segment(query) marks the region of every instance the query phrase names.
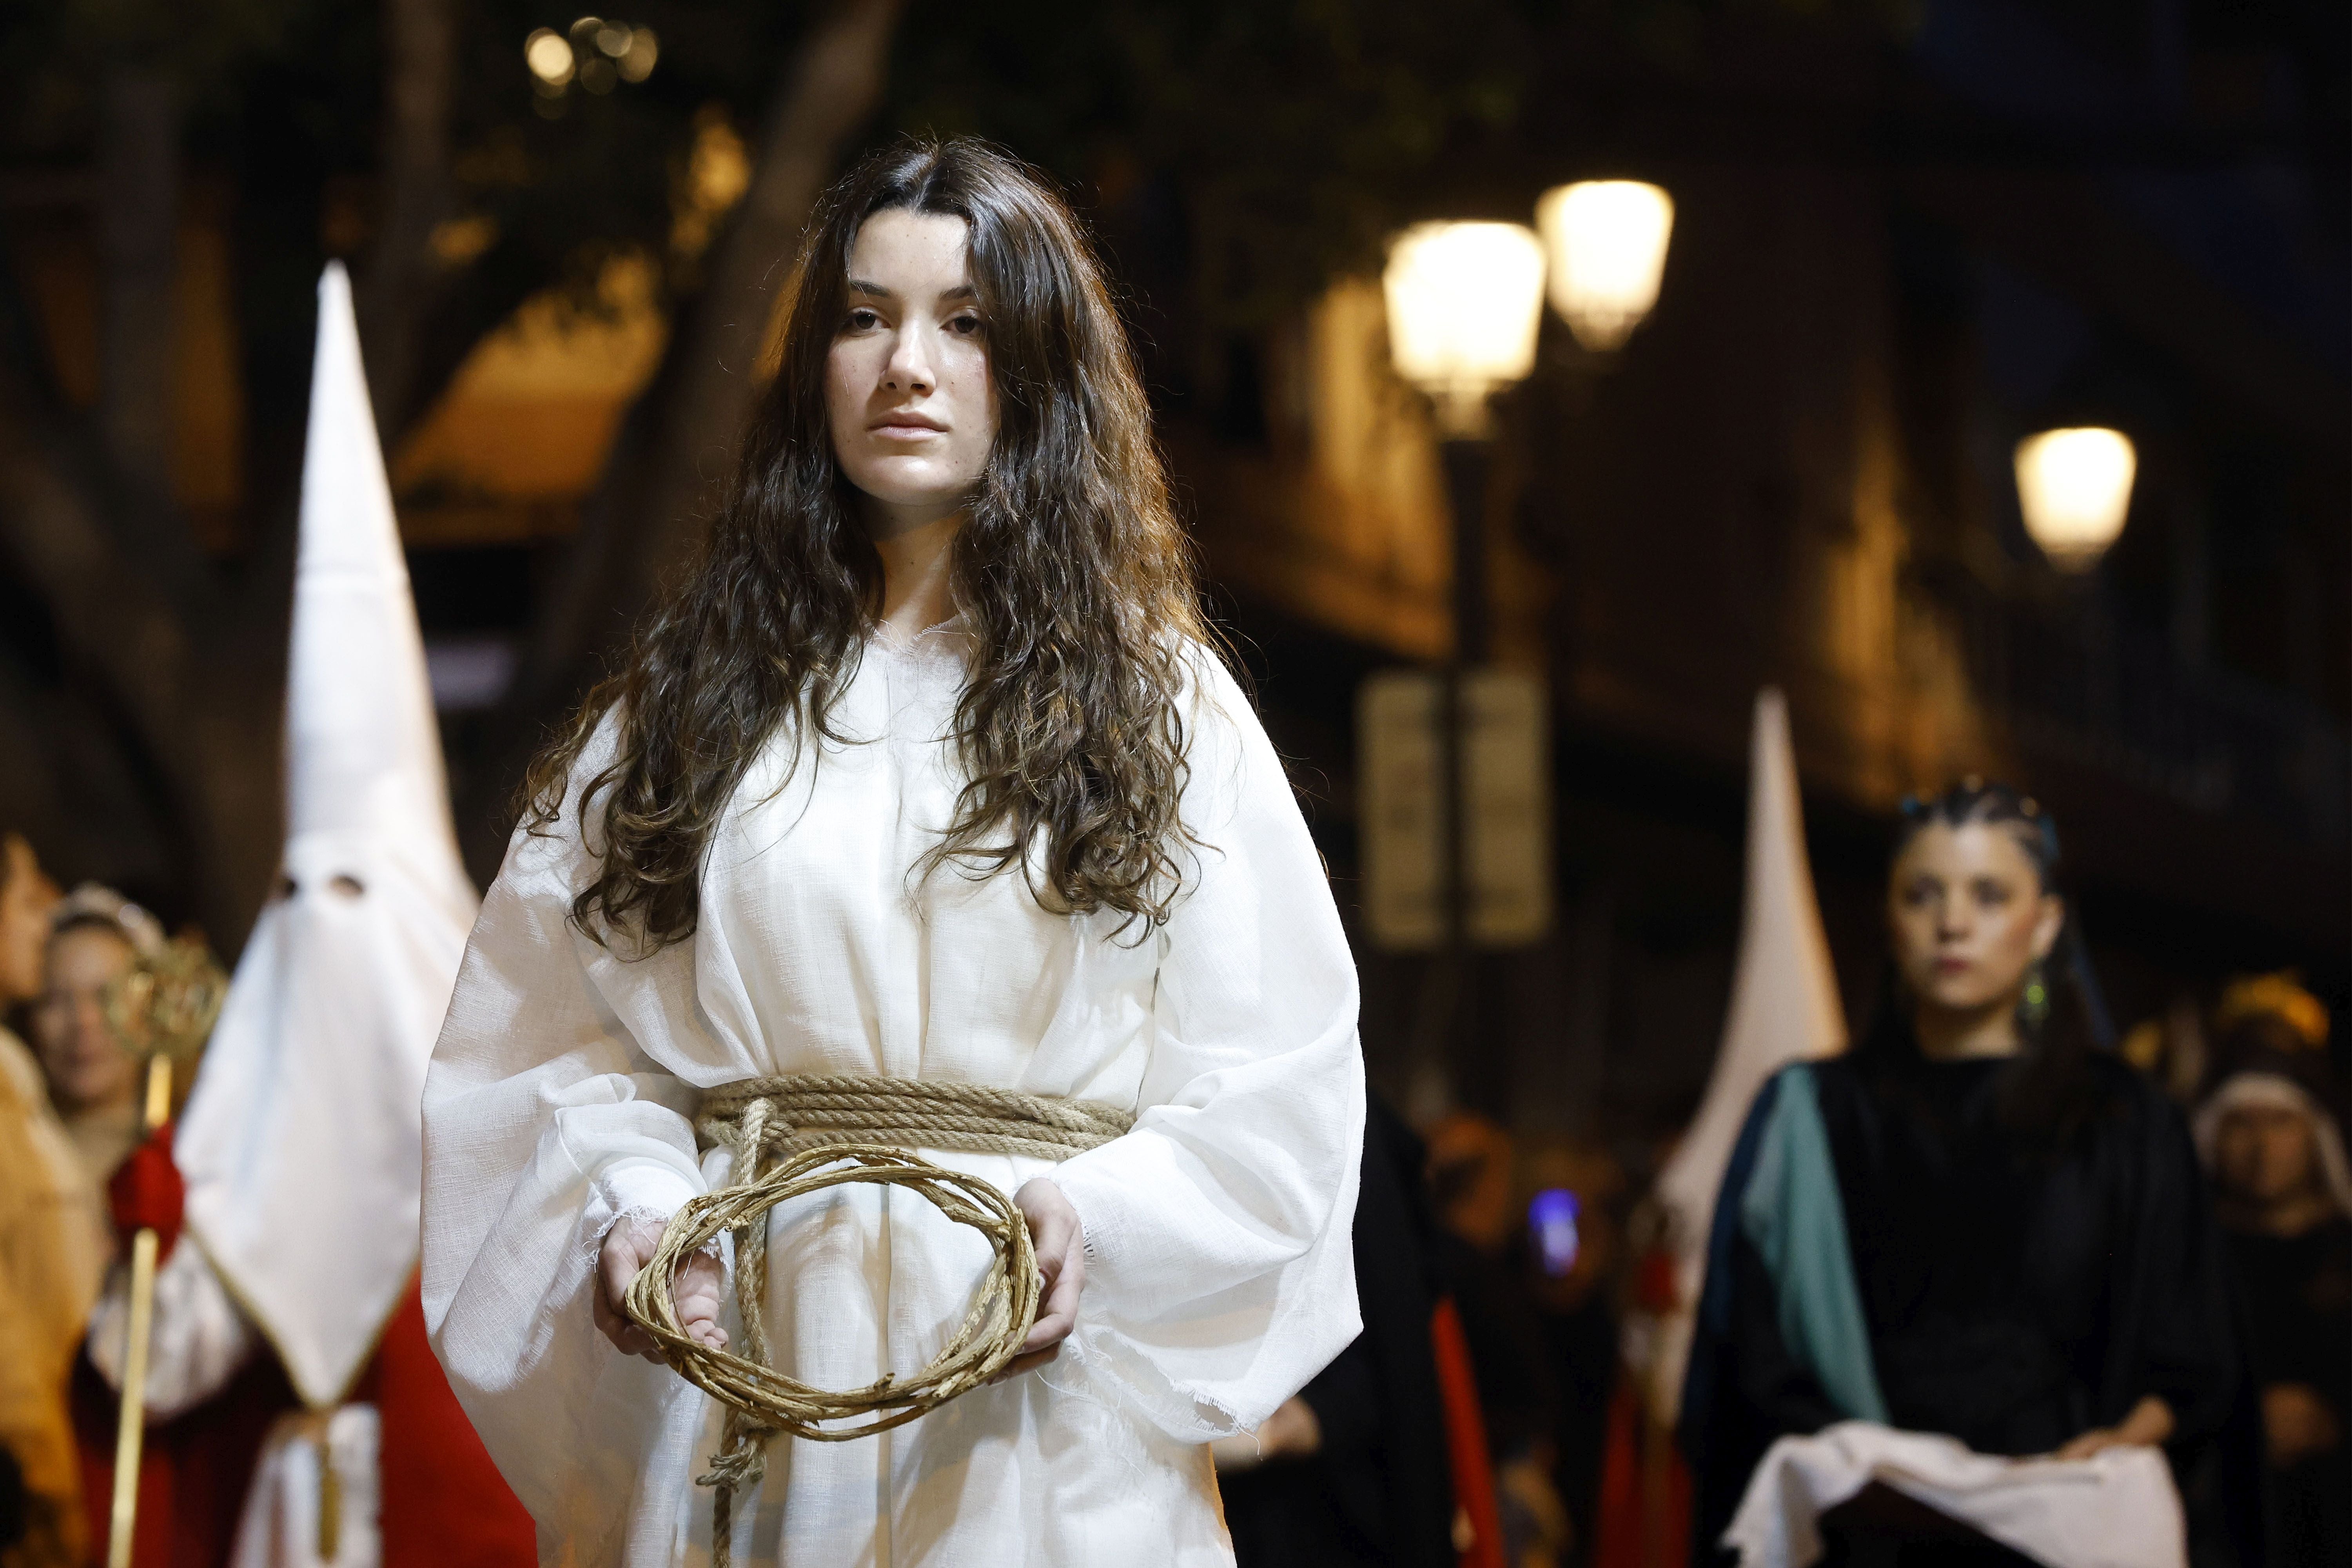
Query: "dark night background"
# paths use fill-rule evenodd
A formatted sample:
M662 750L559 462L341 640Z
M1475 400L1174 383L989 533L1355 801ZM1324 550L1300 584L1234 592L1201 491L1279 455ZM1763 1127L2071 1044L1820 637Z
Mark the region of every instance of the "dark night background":
M1096 226L1116 268L1211 583L1350 910L1356 895L1353 697L1368 672L1445 651L1444 520L1332 422L1352 395L1427 448L1348 310L1397 227L1423 217L1528 217L1541 190L1577 177L1639 176L1672 192L1678 217L1656 314L1612 363L1581 353L1549 318L1540 368L1507 403L1489 516L1500 658L1546 676L1552 697L1559 920L1541 946L1482 958L1465 1013L1434 1032L1417 1025L1427 961L1363 948L1366 1049L1376 1079L1406 1100L1440 1085L1534 1137L1607 1137L1638 1152L1689 1113L1719 1036L1738 922L1748 711L1760 684L1790 694L1821 897L1853 1020L1876 986L1884 845L1897 798L1970 770L2018 781L2051 806L2119 1023L2155 1017L2240 971L2295 966L2334 1008L2351 1001L2352 462L2347 8L2315 0L1838 0L1061 4L630 2L660 52L644 80L535 94L521 44L572 15L512 0L65 1L0 13L14 81L0 127L0 824L23 829L63 879L108 879L235 948L268 880L278 836L275 740L316 273L331 255L350 261L474 871L494 871L521 763L687 548L741 406L768 300L813 190L863 145L908 132L989 135L1053 173ZM2125 429L2142 460L2128 528L2087 580L2055 573L2022 531L2008 459L2021 435L2078 422ZM520 310L539 324L492 374L480 345ZM609 370L571 379L556 340Z

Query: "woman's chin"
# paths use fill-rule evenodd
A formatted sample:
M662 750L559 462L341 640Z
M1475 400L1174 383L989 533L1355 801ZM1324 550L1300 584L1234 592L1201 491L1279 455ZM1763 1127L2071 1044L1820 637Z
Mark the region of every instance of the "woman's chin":
M1931 1007L1948 1016L1963 1017L1975 1016L2000 1005L2007 994L2004 990L1962 981L1956 984L1932 985L1922 989L1922 999Z
M974 483L972 476L946 471L945 466L922 457L887 458L864 465L849 477L857 489L878 503L897 510L953 510L971 494Z

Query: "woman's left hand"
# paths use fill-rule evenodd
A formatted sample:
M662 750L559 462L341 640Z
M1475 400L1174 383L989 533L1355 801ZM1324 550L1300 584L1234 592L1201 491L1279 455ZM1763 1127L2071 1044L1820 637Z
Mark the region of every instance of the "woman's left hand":
M1045 1363L1057 1356L1059 1345L1074 1330L1085 1273L1083 1225L1075 1208L1055 1184L1040 1176L1024 1183L1013 1198L1027 1222L1043 1282L1043 1294L1035 1320L1018 1353L999 1376L1009 1377Z
M2055 1451L2053 1458L2063 1460L2088 1458L2106 1449L2120 1447L2155 1447L2169 1439L2175 1428L2175 1418L2168 1403L2157 1395L2144 1396L2121 1422L2113 1426L2088 1429Z

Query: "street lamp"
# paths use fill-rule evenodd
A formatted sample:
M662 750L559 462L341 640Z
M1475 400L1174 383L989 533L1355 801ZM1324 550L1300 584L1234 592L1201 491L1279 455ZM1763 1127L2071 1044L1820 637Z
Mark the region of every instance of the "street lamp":
M2136 471L2136 454L2132 443L2119 432L2101 426L2049 430L2022 440L2015 449L2014 465L2021 510L2029 532L2053 564L2067 572L2088 572L2114 542L2126 523Z
M1525 226L1489 222L1424 223L1405 231L1391 247L1383 281L1392 360L1399 374L1428 395L1435 413L1453 519L1454 647L1436 689L1440 838L1436 884L1443 962L1429 976L1438 1005L1423 1009L1430 1023L1452 1035L1470 973L1471 894L1466 831L1468 785L1465 681L1487 656L1485 505L1491 395L1533 371L1542 309L1545 258L1541 241Z
M1491 881L1500 839L1481 840L1480 904L1474 918L1466 821L1471 783L1465 688L1477 674L1483 780L1515 776L1494 759L1504 753L1525 754L1522 811L1543 822L1549 787L1541 783L1545 704L1539 684L1478 668L1488 657L1486 543L1486 480L1492 395L1528 377L1534 368L1548 271L1552 301L1587 351L1602 355L1621 347L1655 305L1672 221L1672 202L1656 187L1633 182L1589 182L1551 191L1538 206L1542 236L1521 225L1487 222L1423 223L1405 231L1392 244L1383 280L1391 357L1398 374L1427 395L1434 410L1454 526L1454 645L1436 693L1441 847L1435 879L1444 963L1432 975L1439 1005L1422 1009L1432 1024L1454 1020L1471 973L1471 935L1505 943L1534 940L1549 916L1548 879L1534 896L1496 893L1511 880ZM1499 794L1481 823L1488 830L1510 809ZM1516 749L1493 742L1522 730L1528 743ZM1549 853L1539 847L1517 859L1548 863Z
M1549 258L1549 299L1583 348L1596 353L1621 348L1656 304L1675 210L1668 194L1655 185L1633 180L1584 181L1554 188L1539 200L1536 216Z
M1525 226L1493 222L1433 222L1409 227L1392 245L1383 279L1391 356L1398 374L1429 395L1437 416L1454 523L1455 664L1476 663L1485 657L1483 528L1485 445L1492 427L1489 399L1496 391L1524 379L1533 369L1541 311L1545 259L1541 241Z
M1494 391L1524 379L1533 368L1542 302L1545 256L1541 241L1525 226L1495 222L1432 222L1410 227L1392 243L1383 280L1392 361L1400 374L1432 396L1443 433L1449 440L1483 438L1489 427L1487 399Z

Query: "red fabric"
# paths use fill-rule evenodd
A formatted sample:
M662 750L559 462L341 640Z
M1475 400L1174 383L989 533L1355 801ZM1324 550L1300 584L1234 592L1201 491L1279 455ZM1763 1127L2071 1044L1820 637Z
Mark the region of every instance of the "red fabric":
M169 1258L182 1229L185 1186L173 1158L173 1125L166 1122L135 1148L109 1178L108 1192L113 1223L127 1249L131 1238L142 1228L152 1228L158 1233L158 1265Z
M1507 1568L1500 1519L1473 1365L1456 1306L1450 1296L1440 1298L1432 1314L1432 1339L1441 1392L1454 1495L1459 1509L1468 1516L1473 1540L1458 1559L1463 1568Z
M380 1465L383 1568L536 1568L533 1522L503 1481L458 1405L427 1342L417 1285L414 1278L349 1398L378 1406L382 1426ZM274 1356L264 1351L216 1396L179 1417L146 1428L131 1568L224 1568L227 1564L262 1443L277 1416L299 1406ZM94 1563L106 1561L119 1397L83 1356L75 1369L73 1405Z
M1622 1379L1611 1406L1598 1500L1592 1568L1677 1568L1690 1560L1691 1483L1687 1468L1667 1434L1649 1432L1635 1379Z
M144 1435L132 1547L132 1568L226 1568L260 1447L276 1417L298 1405L273 1355L262 1354L247 1366L214 1398L171 1420L149 1425ZM81 1452L83 1495L94 1563L107 1561L120 1397L83 1356L77 1360L72 1386L73 1418Z
M1673 1310L1679 1299L1676 1262L1673 1253L1662 1247L1648 1251L1640 1261L1637 1272L1636 1299L1641 1310L1655 1313L1664 1313Z
M535 1568L537 1557L533 1522L501 1478L452 1392L428 1344L417 1282L414 1280L384 1330L370 1373L383 1430L381 1465L383 1568Z

